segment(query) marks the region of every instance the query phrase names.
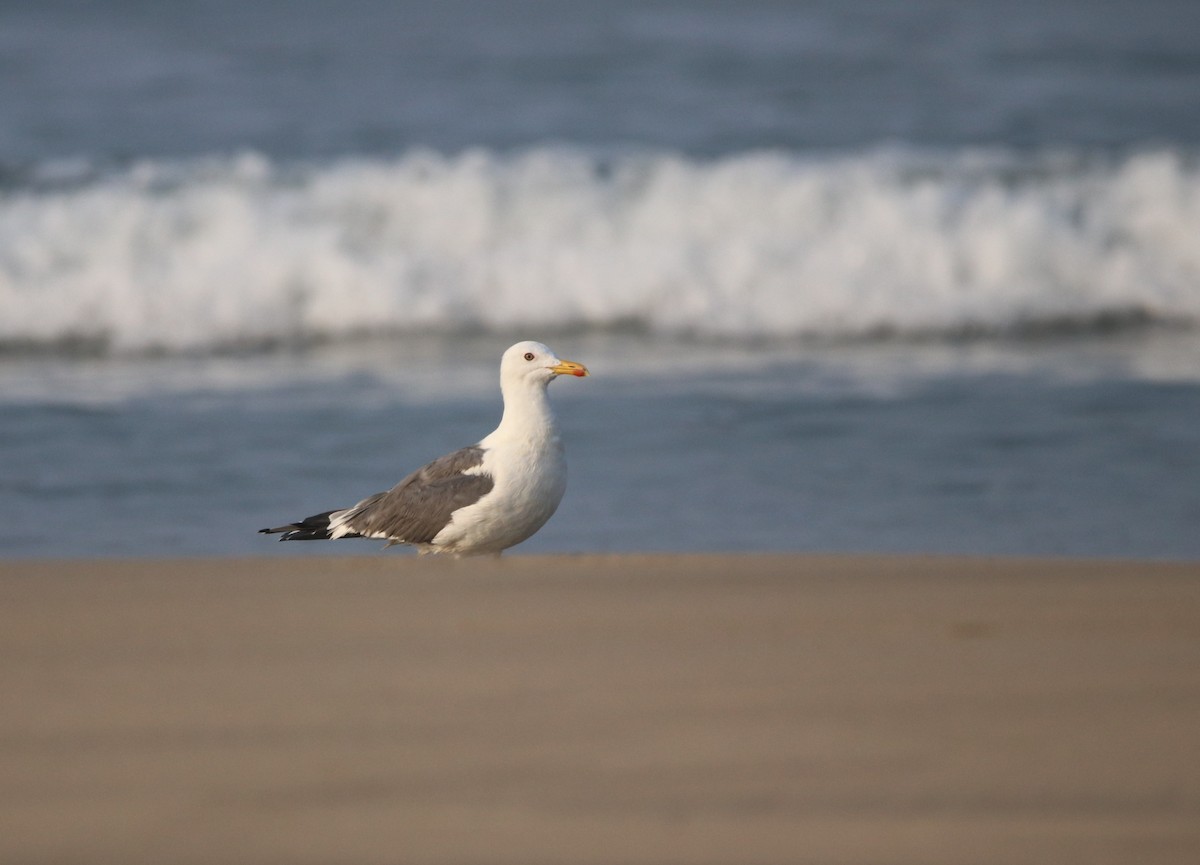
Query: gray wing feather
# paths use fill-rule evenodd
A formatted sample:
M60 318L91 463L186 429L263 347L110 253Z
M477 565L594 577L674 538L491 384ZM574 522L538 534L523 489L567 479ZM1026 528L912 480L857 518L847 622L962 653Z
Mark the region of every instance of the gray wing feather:
M494 487L492 476L484 474L463 474L466 470L480 466L484 449L473 445L444 456L410 474L390 490L369 497L348 510L344 522L357 533L370 537L385 537L398 542L428 543L445 527L454 511L474 503Z

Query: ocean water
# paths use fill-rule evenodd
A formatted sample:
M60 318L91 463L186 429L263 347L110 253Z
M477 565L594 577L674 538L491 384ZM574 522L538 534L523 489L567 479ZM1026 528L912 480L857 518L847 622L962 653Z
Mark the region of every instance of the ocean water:
M512 340L541 338L594 374L552 386L569 451L571 486L558 514L522 551L784 550L1200 558L1200 7L1196 3L688 2L216 2L75 4L52 2L0 6L0 495L0 556L299 554L370 552L377 543L277 544L254 530L359 500L448 449L479 440L499 418L495 363Z

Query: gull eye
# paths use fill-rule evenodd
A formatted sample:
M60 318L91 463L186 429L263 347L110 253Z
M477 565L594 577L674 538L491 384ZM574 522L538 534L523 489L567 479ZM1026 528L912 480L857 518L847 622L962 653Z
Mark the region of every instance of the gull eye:
M524 359L527 361L532 361L535 357L534 353L530 352L526 352L524 355Z

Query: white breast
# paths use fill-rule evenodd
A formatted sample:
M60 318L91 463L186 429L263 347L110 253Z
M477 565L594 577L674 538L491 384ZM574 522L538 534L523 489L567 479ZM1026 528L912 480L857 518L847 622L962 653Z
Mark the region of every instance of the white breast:
M448 552L473 553L499 552L528 538L546 523L558 507L566 489L566 466L564 450L557 434L542 442L484 442L488 446L478 471L492 476L495 484L492 490L477 502L455 512L450 522L433 540L433 546Z

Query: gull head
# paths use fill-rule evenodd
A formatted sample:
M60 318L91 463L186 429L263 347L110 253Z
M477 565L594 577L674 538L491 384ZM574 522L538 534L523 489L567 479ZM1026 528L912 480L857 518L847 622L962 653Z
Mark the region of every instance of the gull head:
M502 385L520 385L539 384L544 387L557 376L564 375L583 377L589 374L587 369L583 364L559 358L548 346L535 341L524 341L511 346L503 354L500 368Z

